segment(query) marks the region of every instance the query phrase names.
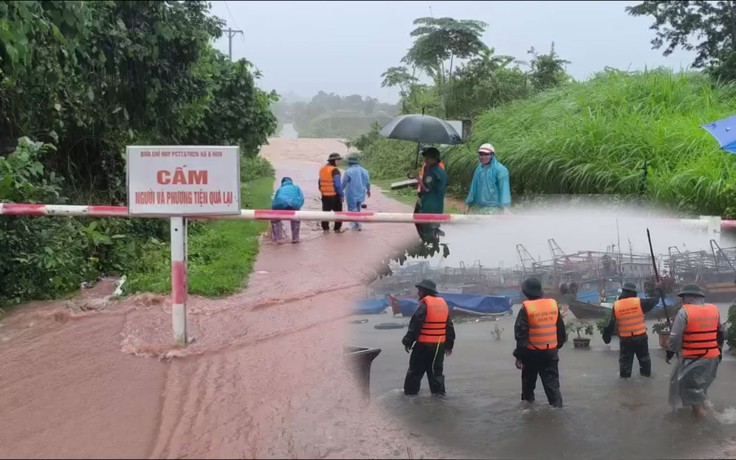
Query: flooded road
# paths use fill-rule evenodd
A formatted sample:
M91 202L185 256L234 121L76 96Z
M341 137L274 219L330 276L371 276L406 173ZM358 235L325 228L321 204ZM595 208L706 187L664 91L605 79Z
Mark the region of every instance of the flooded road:
M403 382L410 358L400 343L410 318L392 317L391 313L357 316L353 319L368 319L367 323L349 325L357 343L383 350L373 363L371 375L371 392L376 404L394 414L416 438L437 440L453 453L471 458L736 458L736 357L727 351L718 371L718 377L709 390L710 401L717 412L716 418L696 423L689 408L673 412L668 404L669 381L672 367L665 363L665 351L660 348L657 335L651 333L653 321L648 321L653 373L651 378L640 378L636 360L632 379L619 379L617 337L607 346L597 332L592 336L590 349L574 349L572 340L574 332L560 352L560 378L564 409L557 410L548 405L541 382L537 380L535 404L521 402L521 371L515 369L513 327L519 305L513 307L513 315L500 317L498 321L456 322L457 337L452 356L445 358L446 398L431 397L425 376L419 397L403 396ZM448 258L410 259L412 265L426 260L439 280L448 269L452 272L463 261L470 271L479 267L513 266L519 263L515 250L518 243L529 247L537 261L549 260L552 255L543 253L548 239L556 238L569 254L587 250L602 251L617 238L616 214L596 218L586 215L577 218L568 210L562 210L558 219L549 215L551 225L521 225L512 218L497 220L492 229L475 226L447 227L444 241L452 253ZM659 221L633 221L620 218L621 240L629 242L635 252L646 252L646 227L652 228L655 251L666 250L667 245L680 244L690 249L708 247L708 236ZM374 329L374 324L391 322L405 325L400 329ZM727 317L728 304L719 305L723 322ZM497 326L501 331L501 339L497 341L492 334ZM402 268L392 264L393 273L399 274ZM428 269L415 264L411 270Z
M688 408L673 414L666 401L671 367L665 363L665 351L659 348L657 336L650 333L649 343L654 375L650 379L639 377L636 361L632 378L625 380L618 377L618 340L614 337L610 345L605 345L597 333L591 339L590 349L573 349L572 336L560 351L560 378L564 409L554 409L548 405L540 380L535 391L536 401L533 405L520 401L521 385L520 371L514 367L513 325L519 306L514 306L514 315L499 320L456 324L457 341L452 356L445 358L447 396L443 398L431 397L425 376L418 397L403 396L403 380L410 359L400 342L407 329L375 330L373 324L385 322L408 323L408 318L392 318L390 313L357 317L369 319L368 324L350 324L356 342L383 350L373 363L371 378L372 396L376 404L387 409L406 425L415 436L439 441L454 453L473 458L732 458L736 453L732 446L736 435L736 401L733 396L736 360L727 353L718 370L718 377L709 390L711 401L720 413L720 419L696 424ZM502 330L500 342L490 335L496 325Z
M362 408L354 379L343 364L343 344L351 342L344 323L350 304L365 295L362 279L371 274L383 256L417 237L413 225L366 224L362 233L323 234L317 223L303 223L301 245L263 245L246 291L224 299L189 298L189 328L196 341L184 351L170 347L171 305L166 296L138 295L119 302L105 303L100 311L82 311L72 302L41 303L16 309L0 326L0 355L3 361L0 376L0 457L215 458L298 458L372 457L445 456L433 443L416 441L378 407ZM287 174L305 191L305 209L321 209L316 199L318 170L330 152L346 153L344 143L330 139L274 140L261 151L276 166L277 182ZM368 202L369 209L394 212L411 210L377 193Z

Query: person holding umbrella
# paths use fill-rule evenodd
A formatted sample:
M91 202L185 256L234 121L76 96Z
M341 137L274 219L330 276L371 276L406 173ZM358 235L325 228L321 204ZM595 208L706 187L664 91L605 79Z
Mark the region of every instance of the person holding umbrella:
M321 194L322 208L323 211L332 211L341 212L343 208L344 193L342 188L340 171L337 167L337 161L343 158L337 153L331 153L328 158L327 163L320 169L319 174L318 186ZM342 221L334 221L334 231L337 233L342 233ZM323 220L321 227L325 233L329 232L329 222Z
M415 213L428 214L442 214L444 211L444 203L448 179L447 174L439 165L440 151L434 147L424 147L421 152L424 159L425 171L420 183L421 189L418 194L418 199L415 208ZM436 242L440 236L444 234L439 228L439 224L415 224L420 237L425 242Z
M475 169L466 201L466 214L472 212L479 214L494 214L501 209L504 214L510 214L509 208L511 203L511 198L508 169L496 159L494 147L489 143L484 143L478 149L479 163Z

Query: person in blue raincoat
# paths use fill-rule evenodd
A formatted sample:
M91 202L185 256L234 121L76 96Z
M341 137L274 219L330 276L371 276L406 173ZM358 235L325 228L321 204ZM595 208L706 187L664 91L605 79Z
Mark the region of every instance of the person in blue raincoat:
M478 148L479 164L475 169L466 202L467 208L465 213L486 214L494 214L502 210L506 214L510 213L511 198L508 169L496 159L494 146L486 142Z
M284 177L279 188L276 192L272 200L271 210L300 210L304 203L304 198L302 190L288 177ZM271 237L273 241L279 242L285 237L281 220L273 220L271 223ZM296 220L291 221L291 229L292 243L299 243L300 221Z
M348 210L352 212L359 212L366 198L370 198L370 177L368 171L359 164L359 159L355 156L348 157L349 168L343 173L342 183ZM363 228L359 222L351 222L352 229L359 231Z

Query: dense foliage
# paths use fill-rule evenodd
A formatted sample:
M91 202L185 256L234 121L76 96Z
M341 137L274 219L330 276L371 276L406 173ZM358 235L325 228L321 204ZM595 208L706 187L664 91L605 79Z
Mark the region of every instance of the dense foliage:
M574 83L490 110L476 120L472 139L467 146L455 149L448 155L448 172L451 181L467 186L478 160L473 147L485 142L493 142L498 157L510 170L513 193L576 194L612 194L635 195L639 192L644 164L648 161L648 174L645 192L651 200L685 212L730 216L736 197L733 180L736 169L736 158L723 152L709 133L699 126L732 115L736 110L736 87L714 85L708 76L700 73L676 74L666 69L632 74L609 70L584 83Z
M655 37L651 42L654 50L664 47L663 55L668 56L676 49L695 50L697 54L692 64L694 68L703 68L721 82L736 81L736 3L732 1L679 0L673 1L656 1L648 0L637 5L624 8L631 16L651 16L655 20L650 29L657 31Z
M470 119L488 108L513 100L527 97L536 92L557 86L569 80L564 68L569 62L559 57L555 51L553 43L549 54L540 54L532 47L529 52L532 57L529 63L524 63L511 56L496 55L495 50L484 43L481 37L488 25L480 21L449 18L423 18L414 20L415 29L409 34L415 41L402 60L403 65L391 67L382 74L382 86L400 88L402 113L424 113L447 119ZM430 79L431 84L421 82L421 76ZM529 71L523 71L520 65L529 65Z
M705 123L729 116L736 112L736 87L723 83L723 64L709 59L723 55L733 37L727 33L713 32L698 49L701 53L698 63L709 71L680 73L659 69L637 73L629 73L607 68L586 82L573 82L563 70L568 63L558 55L553 45L546 55L531 48L530 70L524 71L513 57L495 55L492 47L483 48L455 70L449 91L441 91L443 83L435 78L434 84L420 84L417 68L393 67L383 74L384 86L397 86L401 91L403 112L416 113L424 109L429 114L453 119L472 118L473 134L465 145L442 151L450 180L449 193L464 199L477 161L475 150L480 143L491 142L496 146L498 157L510 170L512 191L518 202L521 195L554 194L606 194L647 200L668 208L686 213L719 215L729 218L736 216L735 158L719 149L718 143L701 126ZM351 141L362 153L364 163L377 178L398 179L414 166L416 147L412 143L381 138L374 129ZM714 25L713 8L721 8L736 13L726 4L703 6L704 2L670 2L679 5L690 4L689 25L677 22L684 10L658 2L646 2L631 12L655 15L660 20L673 22L675 28L708 28ZM669 51L683 43L679 31L668 30L659 38L671 40Z
M11 202L126 204L124 146L138 144L201 145L240 145L243 155L253 157L277 125L269 105L277 99L275 93L265 93L254 85L258 75L245 59L232 63L211 45L212 40L220 36L221 19L211 16L206 1L98 1L94 2L30 1L18 2L4 0L0 2L0 156L16 151L0 162L0 201ZM0 303L57 295L100 273L125 270L147 240L167 238L166 223L158 220L106 220L2 218L0 222L0 252L15 255L0 262ZM17 145L22 135L41 142L24 141Z

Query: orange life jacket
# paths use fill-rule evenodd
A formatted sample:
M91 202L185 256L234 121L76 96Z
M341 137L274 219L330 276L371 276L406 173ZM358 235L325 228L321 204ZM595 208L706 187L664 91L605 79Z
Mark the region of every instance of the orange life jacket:
M613 307L613 312L615 317L619 337L624 338L645 335L647 331L644 314L641 305L641 300L637 297L632 297L615 301Z
M425 296L421 301L425 303L427 310L426 318L420 330L419 336L417 340L418 343L444 343L446 336L446 326L449 313L449 309L445 300L439 297L431 296Z
M417 185L417 190L420 191L422 190L421 184L422 182L425 170L426 164L423 164L418 178L419 183ZM445 168L444 162L439 161L439 165L442 169L446 169Z
M543 350L556 349L558 344L557 339L557 323L559 315L559 310L557 302L553 299L524 300L523 305L526 311L529 327L529 335L527 348L531 350Z
M333 172L337 167L327 164L320 169L319 176L319 185L320 191L323 196L336 196L337 194L334 183L333 176Z
M683 335L682 346L682 356L689 359L702 358L715 358L719 356L720 352L717 341L717 333L720 326L720 315L716 305L708 304L701 306L687 304L682 307L687 311L687 324Z

